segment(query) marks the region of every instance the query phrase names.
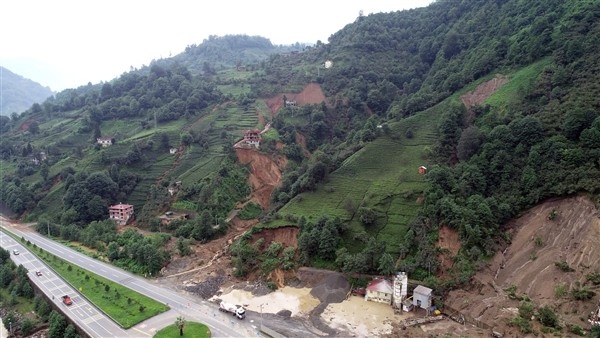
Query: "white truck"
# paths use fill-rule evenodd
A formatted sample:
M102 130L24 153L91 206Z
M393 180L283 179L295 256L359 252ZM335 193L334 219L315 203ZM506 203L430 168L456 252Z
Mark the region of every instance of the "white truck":
M233 304L222 301L219 306L219 311L230 313L235 316L240 320L245 318L245 310L242 306L238 306Z

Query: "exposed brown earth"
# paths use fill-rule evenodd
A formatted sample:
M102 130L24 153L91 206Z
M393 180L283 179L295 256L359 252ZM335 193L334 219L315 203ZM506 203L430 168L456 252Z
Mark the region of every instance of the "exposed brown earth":
M441 226L439 232L437 245L442 251L438 257L440 264L441 277L443 277L444 272L451 268L453 264L453 259L458 253L461 247L460 239L457 231L447 226Z
M285 227L281 227L269 229L264 229L261 231L253 234L252 239L252 243L260 238L264 239L264 242L259 250L265 250L269 246L271 242L278 242L282 244L284 248L289 247L297 248L298 244L297 237L299 233L300 229L294 226L289 226Z
M482 104L489 97L499 89L500 87L508 82L508 78L504 75L500 74L496 74L494 78L478 85L474 91L461 95L460 99L468 110L473 106Z
M509 299L507 289L512 286L516 287L516 295L526 295L538 306L550 305L564 322L575 324L585 328L590 325L580 319L585 318L596 307L597 297L589 301L574 301L569 292L578 282L585 285L587 273L600 272L600 255L596 252L600 246L600 213L590 200L582 196L577 196L547 201L535 207L507 225L507 229L511 236L511 243L504 252L498 252L488 266L476 274L472 279L470 288L452 291L444 303L511 336L520 336L516 328L507 326L507 321L516 315L520 301ZM565 261L575 272L565 272L558 268L554 263ZM556 291L562 284L566 289L566 294L558 298ZM554 211L557 217L550 221L549 216Z
M253 149L246 149L236 148L236 154L241 164L249 164L250 168L250 174L248 183L252 190L250 200L260 204L264 211L270 206L271 194L280 181L284 169L287 162L285 158L277 155L274 159L268 155L259 152Z
M283 105L283 96L285 95L288 100L297 102L297 105L318 104L326 100L325 96L319 84L317 83L310 83L305 86L303 90L299 93L282 93L266 100L267 107L270 109L271 116L275 116Z

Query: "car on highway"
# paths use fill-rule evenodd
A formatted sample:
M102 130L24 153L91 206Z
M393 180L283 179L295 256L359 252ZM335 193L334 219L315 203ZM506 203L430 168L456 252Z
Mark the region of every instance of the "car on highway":
M14 255L19 255L19 251L16 249L14 249L13 252Z
M42 276L42 275L41 271L37 270L38 271L35 271L36 276Z
M70 297L68 295L64 295L63 297L62 295L63 303L68 306L72 305L72 301Z

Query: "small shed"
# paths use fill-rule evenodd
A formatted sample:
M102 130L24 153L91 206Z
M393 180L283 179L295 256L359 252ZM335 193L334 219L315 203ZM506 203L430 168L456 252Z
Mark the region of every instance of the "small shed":
M433 290L422 285L418 285L413 291L413 304L415 307L419 307L427 310L431 308L433 295L432 292Z
M418 169L419 174L424 175L427 173L427 168L424 166L420 166Z

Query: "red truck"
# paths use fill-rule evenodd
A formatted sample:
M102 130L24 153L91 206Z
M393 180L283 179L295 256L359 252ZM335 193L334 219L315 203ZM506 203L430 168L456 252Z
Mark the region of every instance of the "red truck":
M68 295L64 295L63 297L62 295L63 303L68 306L72 305L72 301L70 297Z

